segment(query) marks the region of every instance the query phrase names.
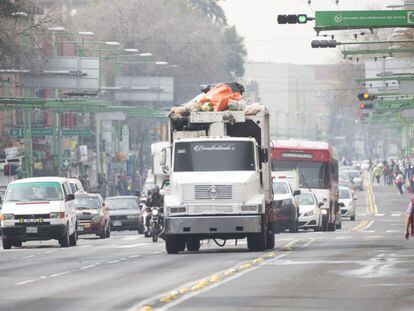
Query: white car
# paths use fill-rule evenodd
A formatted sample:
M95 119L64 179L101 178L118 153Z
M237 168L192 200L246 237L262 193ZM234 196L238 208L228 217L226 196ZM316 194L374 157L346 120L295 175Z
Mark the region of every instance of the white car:
M347 187L339 187L339 203L342 217L348 217L353 221L355 220L356 210L356 202L357 198L356 197L355 198L351 189Z
M322 216L321 207L323 203L319 203L314 193L309 191L303 191L302 189L302 193L298 196L299 208L299 228L306 229L312 229L315 231L322 231Z
M74 194L84 194L87 192L84 189L82 184L79 179L75 178L70 178L69 181L71 187Z
M357 189L361 191L363 190L363 180L360 171L353 169L347 169L341 171L341 175L343 173L349 176L348 177L348 178L350 181L353 189Z
M9 249L13 246L21 247L22 242L34 240L46 240L57 239L62 247L75 246L77 243L77 220L76 209L74 203L74 194L68 179L56 177L38 177L17 180L10 183L7 187L0 217L1 223L2 240L4 249Z

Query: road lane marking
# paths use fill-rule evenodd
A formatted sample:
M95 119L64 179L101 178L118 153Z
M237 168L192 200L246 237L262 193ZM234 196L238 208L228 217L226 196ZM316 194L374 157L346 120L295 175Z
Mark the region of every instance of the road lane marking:
M132 256L129 256L127 257L131 259L141 257L141 255L130 255Z
M27 280L20 282L14 284L17 285L17 286L26 284L31 283L37 281L35 280L31 279L33 280Z
M386 230L387 233L403 233L403 230Z
M45 254L50 254L56 252L56 250L53 250L49 251L43 253Z
M339 237L335 237L336 240L343 240L350 239L353 237L349 236L341 236Z
M35 257L34 255L29 255L27 256L21 258L23 259L27 259Z
M63 275L68 274L71 272L69 271L65 271L63 272L62 272L54 274L49 275L50 278L53 278L58 277Z
M386 215L384 214L377 214L373 216L377 217L382 217Z
M392 216L390 217L399 217L402 215L399 213L394 213L390 215Z
M118 263L121 261L117 260L112 260L114 261L109 261L105 263L107 264L111 264Z
M366 287L393 287L404 286L402 287L409 286L414 286L414 283L381 283L377 284L361 284L361 286Z
M359 230L361 231L363 231L368 232L366 231L365 230L369 228L373 225L374 221L373 220L371 221L361 229Z

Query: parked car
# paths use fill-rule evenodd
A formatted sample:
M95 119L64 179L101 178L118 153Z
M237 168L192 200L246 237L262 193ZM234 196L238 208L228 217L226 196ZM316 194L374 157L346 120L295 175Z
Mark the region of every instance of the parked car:
M277 180L273 182L273 200L273 207L275 211L276 217L276 221L274 224L274 232L281 232L287 229L292 233L297 232L298 230L298 225L299 205L294 197L300 194L299 189L293 192L287 180Z
M105 204L108 208L110 217L110 222L111 230L121 231L122 230L137 230L139 234L144 234L144 229L140 206L139 202L139 198L135 196L117 196L115 197L109 197L105 199Z
M76 194L75 197L75 201L74 201L78 218L78 225L77 229L79 234L96 234L102 239L110 237L110 218L108 210L105 206L104 201L100 194Z
M348 187L339 187L339 201L341 213L342 217L350 217L350 220L354 221L355 220L356 210L356 203L357 197L354 196L351 189Z
M2 208L1 221L1 229L4 249L9 249L13 246L21 246L22 242L34 240L46 240L57 239L62 247L75 246L77 243L77 219L74 198L68 179L56 177L38 177L17 180L8 184Z
M323 205L323 203L318 201L315 194L313 192L307 191L306 192L302 191L302 193L298 196L299 210L299 228L306 229L312 229L315 231L322 231L322 217L321 208Z

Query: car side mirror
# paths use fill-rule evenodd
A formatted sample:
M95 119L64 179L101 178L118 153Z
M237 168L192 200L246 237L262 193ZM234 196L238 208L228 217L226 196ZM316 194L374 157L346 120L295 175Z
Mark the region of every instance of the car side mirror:
M299 196L301 193L301 191L299 190L295 190L293 194L293 196Z
M319 202L318 205L318 207L320 207L324 206L324 203L323 202Z
M345 207L345 204L341 202L340 204L339 202L339 207Z
M71 201L75 199L75 195L73 194L68 194L65 199L65 201Z

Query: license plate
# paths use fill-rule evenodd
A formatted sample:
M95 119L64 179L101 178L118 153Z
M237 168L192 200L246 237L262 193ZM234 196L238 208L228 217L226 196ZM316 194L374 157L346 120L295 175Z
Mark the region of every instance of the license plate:
M78 226L78 231L84 231L84 227L82 226Z
M122 224L122 222L120 221L113 221L113 226L121 226Z
M38 233L38 228L36 227L26 227L26 233Z

